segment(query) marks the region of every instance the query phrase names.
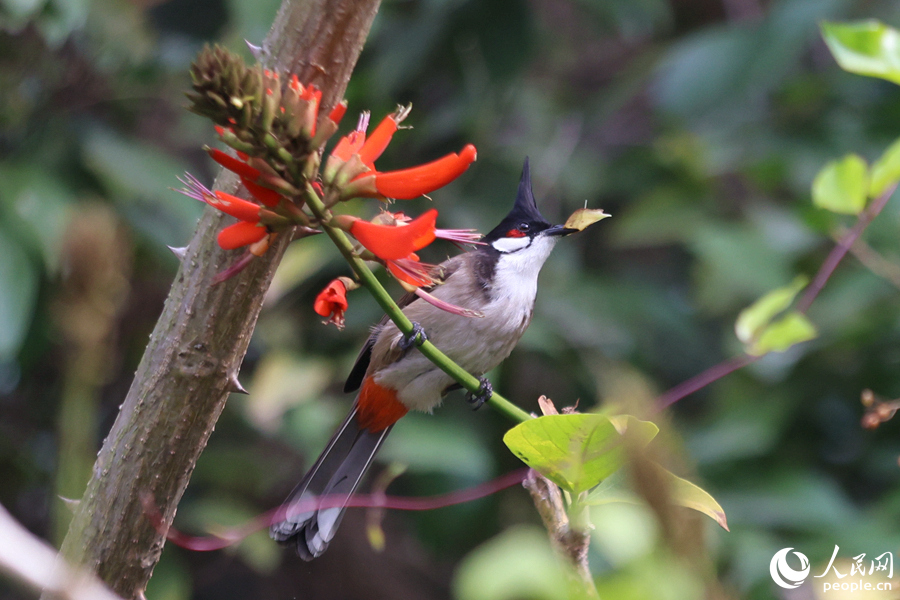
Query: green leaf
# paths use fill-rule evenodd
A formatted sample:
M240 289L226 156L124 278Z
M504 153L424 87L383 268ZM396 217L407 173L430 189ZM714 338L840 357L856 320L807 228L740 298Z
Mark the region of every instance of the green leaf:
M790 285L772 291L762 297L740 313L735 324L735 332L739 340L746 344L752 344L770 323L774 317L788 308L792 303L797 295L808 283L808 279L804 276L797 276Z
M546 415L521 423L506 433L504 441L511 451L524 462L564 489L577 494L593 487L620 468L626 460L624 442L627 438L637 445L646 445L658 432L656 425L627 416L611 418L600 414Z
M861 75L881 78L896 83L900 83L900 32L875 20L869 20L853 23L835 23L823 22L822 33L825 41L839 65L846 71Z
M728 530L725 512L715 499L707 492L695 484L678 476L659 465L654 465L657 474L669 495L669 499L672 504L692 509L707 515L713 519L723 528ZM644 504L643 500L629 488L627 475L623 469L608 478L588 494L585 504L590 505L597 505L622 502L633 504Z
M874 198L882 194L886 189L900 180L900 138L888 147L882 155L871 167L870 184L869 192L870 196Z
M854 154L849 154L840 160L830 162L818 173L813 182L812 189L812 195L813 203L818 207L842 214L859 214L865 207L869 189L867 166L862 158Z
M674 474L662 467L658 467L659 471L666 480L671 500L675 504L689 508L710 516L714 520L725 530L729 530L724 510L710 494L695 484Z
M778 320L773 322L774 317L789 307L798 293L807 285L807 279L799 275L790 285L773 291L767 294L739 314L735 327L736 336L745 344L747 353L758 356L774 351L784 351L796 344L813 339L817 336L816 328L806 316L796 311L788 313Z
M768 325L748 351L751 354L759 356L774 351L779 352L784 351L796 344L814 339L817 335L817 329L806 316L798 312L791 312L779 320Z

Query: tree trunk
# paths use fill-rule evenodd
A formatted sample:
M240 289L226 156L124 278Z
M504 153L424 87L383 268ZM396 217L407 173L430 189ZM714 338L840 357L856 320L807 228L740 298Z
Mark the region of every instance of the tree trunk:
M263 257L254 260L242 273L215 286L211 280L238 259L240 252L220 250L215 238L227 217L208 207L191 241L125 401L95 463L91 479L74 516L61 550L65 557L94 571L123 598L135 598L144 590L166 540L143 511L141 497L152 498L168 528L200 454L206 444L230 392L237 390L237 376L271 279L289 240L283 235ZM264 46L270 68L297 74L303 83L315 83L323 90L323 110L328 111L342 96L381 0L285 0ZM233 192L237 187L237 178L226 172L218 177L215 187Z

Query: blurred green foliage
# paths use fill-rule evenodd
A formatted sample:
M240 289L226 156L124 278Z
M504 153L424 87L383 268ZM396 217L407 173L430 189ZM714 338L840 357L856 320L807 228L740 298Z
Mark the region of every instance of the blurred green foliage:
M544 270L534 323L514 355L492 375L496 388L532 411L539 393L586 411L605 404L641 416L657 394L742 350L733 328L739 312L767 293L815 273L840 231L854 221L813 206L810 187L822 166L853 152L872 165L900 134L900 91L895 84L842 72L819 35L818 22L870 18L900 25L900 8L885 0L697 0L403 0L383 4L347 95L351 112L370 108L377 119L400 103L413 102L412 131L401 132L379 163L384 170L423 162L474 142L480 159L457 183L433 195L442 226L488 229L509 210L524 156L530 156L538 201L548 218L559 221L586 202L614 216L560 245ZM80 256L69 223L91 203L104 203L130 235L118 250L133 261L128 302L112 319L112 348L93 390L100 402L94 419L102 437L121 402L178 264L165 247L185 245L201 207L168 190L185 168L210 182L215 171L199 147L214 140L209 124L181 109L189 62L204 42L218 41L237 51L263 38L278 6L276 1L205 0L137 1L0 0L0 481L0 502L32 530L50 537L60 412L71 366L64 329L82 316L60 308L60 290ZM596 531L590 557L603 598L773 597L778 592L767 572L773 553L789 545L807 554L818 574L838 544L841 559L899 548L900 474L896 422L863 431L860 391L870 387L880 398L900 397L899 206L895 198L866 232L864 245L843 262L807 315L820 334L815 340L771 355L676 404L654 443L660 463L710 491L727 513L731 534L685 508L673 514L693 534L674 547L665 521L644 506L613 504L591 508ZM512 489L482 501L419 514L387 513L385 552L368 549L362 511L351 511L329 553L307 566L260 537L230 551L202 554L167 547L150 589L152 598L312 597L317 598L557 598L561 584L527 493ZM352 400L339 387L379 310L363 291L352 294L344 332L323 326L311 308L315 292L346 268L326 240L312 239L291 249L259 324L241 376L251 395L232 398L186 492L176 525L194 533L240 521L279 503L321 449ZM509 424L487 410L473 414L453 395L434 416L412 415L393 430L382 457L410 465L390 493L426 496L472 485L520 465L500 441ZM422 254L433 263L456 250L441 246ZM415 215L432 204L423 198L402 206ZM374 204L358 203L353 210L374 214Z

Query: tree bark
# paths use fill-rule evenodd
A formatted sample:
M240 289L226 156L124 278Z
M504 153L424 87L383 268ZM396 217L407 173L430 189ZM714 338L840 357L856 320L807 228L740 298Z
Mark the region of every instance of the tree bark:
M142 594L162 551L166 537L155 528L142 507L141 497L152 498L168 528L197 461L231 392L238 391L237 376L271 279L289 240L284 236L262 257L254 260L241 274L214 286L212 278L235 262L241 253L219 249L215 237L228 218L208 207L187 249L163 310L117 418L99 454L83 498L79 504L62 547L63 556L96 572L115 592L125 598L134 598ZM297 74L303 83L316 83L323 92L323 110L327 111L342 97L381 0L285 0L264 45L269 68ZM237 178L225 172L217 178L216 188L234 192L238 185Z

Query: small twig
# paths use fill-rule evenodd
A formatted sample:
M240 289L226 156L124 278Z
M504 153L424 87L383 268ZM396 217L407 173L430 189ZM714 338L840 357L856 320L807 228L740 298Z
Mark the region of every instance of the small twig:
M801 313L806 313L813 302L817 297L838 265L865 229L882 210L897 187L896 183L889 187L870 203L860 214L857 221L854 225L831 251L812 282L807 288L797 304L796 310Z
M900 265L889 260L880 254L862 239L857 239L849 251L864 266L877 276L887 281L897 288L900 288ZM833 233L832 237L837 243L847 232L846 227Z
M590 598L598 598L598 593L592 577L588 560L588 552L590 541L589 525L585 523L583 527L574 526L569 517L561 490L557 485L533 470L529 470L522 484L529 492L555 549L572 567L570 574L587 593ZM551 400L543 395L537 400L543 415L555 415L560 414Z
M757 361L762 356L754 356L743 354L724 361L681 383L667 391L658 398L656 404L656 410L661 410L690 395L727 375Z
M840 262L857 241L865 229L882 210L896 189L896 182L873 200L859 216L855 225L841 237L820 268L813 281L806 289L796 306L798 312L805 314L822 290ZM743 354L724 361L672 388L657 398L656 410L661 410L733 372L757 361L761 357Z
M558 553L565 558L572 567L572 574L587 593L588 597L597 599L599 596L590 569L588 558L588 552L590 541L590 530L571 527L571 525L559 487L532 469L521 485L528 490L546 528L552 544Z

